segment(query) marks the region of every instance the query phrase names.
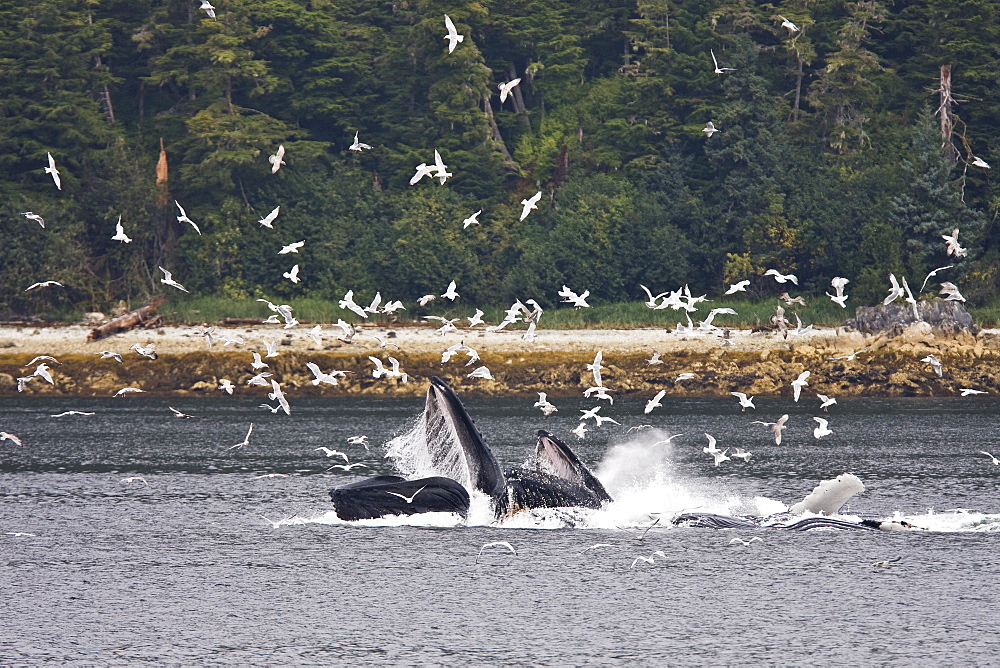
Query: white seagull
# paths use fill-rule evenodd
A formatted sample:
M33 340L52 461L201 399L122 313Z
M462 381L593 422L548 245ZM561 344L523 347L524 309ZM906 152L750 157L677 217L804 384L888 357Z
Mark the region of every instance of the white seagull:
M817 393L817 398L819 398L821 402L820 408L824 411L828 411L828 407L832 405L837 404L836 398L829 397L826 395Z
M305 242L304 239L300 241L291 243L292 244L285 245L279 250L278 254L298 253L299 249L303 247Z
M202 234L200 229L198 225L188 217L184 209L176 199L175 204L181 214L175 218L179 222L185 222L191 225L197 232L200 236Z
M420 163L416 168L415 174L411 178L409 182L411 186L416 184L426 176L430 176L435 172L436 168L434 165L428 165L425 163Z
M750 424L760 424L768 427L774 436L776 445L780 445L782 438L782 432L786 427L786 423L789 417L788 414L784 414L774 423L758 421L755 421Z
M55 160L50 153L47 153L48 166L43 169L45 173L51 174L53 180L58 189L61 190L61 183L60 174L56 166Z
M179 283L172 279L172 273L162 267L158 267L164 275L163 278L160 279L163 284L171 286L185 292L189 292L186 288Z
M968 396L977 395L984 395L989 393L986 391L978 390L971 388L960 388L960 396L964 397Z
M586 290L579 295L564 285L563 285L557 294L565 298L560 301L563 302L572 304L576 309L583 308L589 308L590 306L586 299L590 295L590 291Z
M43 281L34 283L26 288L25 291L26 292L36 288L43 287L63 287L63 284L57 281L52 280Z
M258 221L260 225L261 225L270 229L273 229L273 223L279 214L280 210L280 205L275 207L272 211Z
M453 174L447 171L447 167L444 163L438 151L434 150L435 162L434 167L435 171L433 175L439 177L440 184L444 184L449 177L453 176Z
M802 388L808 385L807 379L812 373L807 370L799 374L799 375L791 384L793 391L794 402L798 402L799 400Z
M711 137L715 133L720 131L714 124L712 121L708 121L705 127L702 131L707 137Z
M1000 459L999 459L990 453L985 451L979 451L979 453L985 455L991 459L992 464L996 466L1000 466Z
M129 243L133 240L125 234L123 227L121 223L121 215L119 218L115 226L116 231L115 235L111 237L112 240L119 241L123 243Z
M745 393L739 392L731 392L730 394L738 399L741 406L741 412L745 412L747 408L755 408L752 396L748 397Z
M282 165L286 164L283 160L285 150L282 144L280 144L275 154L268 156L268 162L272 165L271 170L272 174L276 173Z
M119 397L123 396L128 393L141 393L146 391L141 389L132 387L124 387L117 391L113 396L115 397Z
M946 269L953 268L954 264L941 267L937 268L928 273L923 282L917 293L923 292L929 279L934 276L939 272Z
M329 447L321 446L314 449L314 451L322 451L325 455L327 457L337 456L342 457L345 462L349 462L348 456L344 453L337 450L328 448Z
M519 84L521 80L520 78L516 78L506 83L501 83L498 85L501 105L503 103L511 92L513 88Z
M249 440L253 430L253 423L250 424L248 431L243 441L227 448L227 450L235 449L243 447L249 445Z
M416 496L428 486L424 485L410 496L409 497L403 494L389 491L386 492L391 495L396 496L406 501L407 504L411 504Z
M313 373L314 378L311 382L315 387L322 383L326 383L332 385L337 385L339 384L335 375L322 372L319 366L312 362L308 362L306 365L309 370Z
M835 291L835 294L825 293L831 300L843 308L847 308L845 303L849 296L844 294L845 285L850 282L849 279L841 277L835 277L831 280L831 284Z
M529 198L521 199L522 209L519 220L522 221L526 218L530 211L538 208L537 205L542 195L542 191L538 191L536 194Z
M828 420L818 417L812 417L818 424L818 426L814 428L813 433L816 439L820 439L833 433L828 427Z
M458 34L455 24L446 13L444 16L445 25L447 33L443 38L449 41L448 48L449 55L453 52L459 42L464 41L464 35Z
M714 54L714 50L710 49L711 56L713 61L714 69L714 73L721 75L728 71L734 71L736 68L726 67L720 67Z
M779 15L778 16L782 21L781 26L787 28L791 32L797 32L799 29L793 22L783 16Z
M279 385L274 379L271 379L272 392L268 393L268 398L271 400L277 400L280 407L287 415L290 415L290 406Z
M514 556L517 556L517 552L509 542L503 541L497 541L484 544L481 548L477 557L477 563L479 557L487 548L496 547L503 547L510 551Z
M941 237L946 243L946 256L965 257L967 254L967 249L963 248L958 241L959 229L955 228L951 235L941 235Z
M343 309L347 309L353 312L363 318L368 318L368 315L363 308L354 301L353 294L353 290L349 290L338 303L339 307Z
M28 219L37 222L44 230L45 226L45 222L42 216L29 211L21 213Z
M356 151L361 151L367 149L372 149L372 146L365 143L359 141L359 134L356 130L353 143L348 147L349 150Z
M460 296L456 291L456 281L452 280L449 284L445 292L439 296L446 298L453 301Z
M982 168L989 169L991 168L987 162L981 158L973 155L972 165Z
M765 270L765 276L773 276L777 283L783 284L789 281L798 286L798 277L792 274L782 274L778 271L774 269Z
M660 390L655 396L646 403L644 410L644 414L649 414L654 408L662 406L661 401L666 394L666 390Z
M474 224L479 226L478 216L483 212L482 208L467 218L463 220L463 230Z
M234 387L232 383L229 379L221 379L219 382L219 389L225 391L232 396Z
M13 443L18 446L23 446L21 439L15 435L5 431L0 431L0 442L4 441L9 440Z
M299 270L299 265L295 264L289 271L283 272L282 276L287 279L294 283L298 283L300 280L298 276Z
M495 380L487 366L480 366L466 376L472 378L479 378L489 380Z
M746 292L747 287L750 283L750 280L744 280L730 285L724 295L729 295L734 294L737 292Z
M210 18L214 19L216 18L215 7L211 5L210 0L201 0L201 5L198 9L205 10L207 14Z
M932 354L930 354L920 360L920 361L925 362L931 365L933 369L937 376L942 377L943 375L943 367L939 360Z

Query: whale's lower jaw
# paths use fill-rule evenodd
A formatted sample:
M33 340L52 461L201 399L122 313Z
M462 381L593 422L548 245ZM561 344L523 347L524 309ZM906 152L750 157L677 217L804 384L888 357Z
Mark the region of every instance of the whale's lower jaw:
M567 480L561 477L535 470L520 467L506 470L505 475L507 486L505 499L497 500L496 508L497 516L508 516L526 510L538 508L559 508L568 507L599 508L605 503L601 495L583 484Z
M440 512L454 513L464 518L468 515L470 500L469 492L456 481L441 476L410 480L395 476L377 476L372 478L332 489L330 494L337 516L346 521L353 521L397 515L407 516L421 513Z

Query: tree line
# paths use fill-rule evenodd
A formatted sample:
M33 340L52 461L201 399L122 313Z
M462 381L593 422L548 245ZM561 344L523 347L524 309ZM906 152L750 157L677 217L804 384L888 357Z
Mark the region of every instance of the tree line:
M216 0L212 18L198 0L7 0L0 4L0 214L2 222L0 314L100 308L163 293L158 266L165 267L195 295L284 299L382 293L405 301L442 290L453 279L466 302L500 304L528 296L550 305L563 283L601 303L637 300L641 283L659 292L689 283L694 291L719 293L731 282L751 278L751 296L769 297L785 289L762 276L770 268L798 275L800 292L822 295L834 276L848 277L853 304L870 303L884 296L890 271L919 285L928 270L954 263L942 278L958 283L971 302L991 302L1000 290L995 223L1000 197L990 171L1000 122L1000 27L992 3L946 1L710 0ZM417 164L432 162L437 149L454 177L408 185ZM968 256L947 258L941 237L957 227ZM449 15L465 39L449 54L443 15ZM61 191L43 170L48 152L59 161ZM543 191L538 208L522 220L520 200ZM274 174L266 157L284 146L286 164ZM131 244L111 240L119 215ZM59 280L65 288L23 290L41 280ZM297 255L277 255L278 248L305 239ZM200 228L177 222L177 201ZM294 262L300 264L301 283L282 278ZM501 104L498 84L521 79ZM257 222L280 204L273 230ZM349 151L356 132L371 150ZM23 215L28 210L44 217L45 229ZM461 223L481 208L480 226ZM703 130L709 120L720 130L710 137Z

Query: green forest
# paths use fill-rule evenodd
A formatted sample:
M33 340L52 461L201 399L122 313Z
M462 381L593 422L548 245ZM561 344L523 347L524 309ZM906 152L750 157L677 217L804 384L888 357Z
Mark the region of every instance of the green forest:
M889 271L917 287L932 268L955 265L936 279L956 282L971 305L990 304L1000 296L996 225L1000 196L988 164L1000 165L1000 27L996 3L983 0L861 1L629 0L213 0L0 0L0 315L104 310L122 301L137 306L154 295L185 296L160 282L162 266L196 298L336 299L352 289L360 303L380 294L409 305L425 293L440 294L453 279L465 305L505 305L517 298L557 304L560 285L584 292L594 305L643 300L640 283L659 293L688 283L695 294L720 295L730 283L750 278L749 299L766 299L785 291L822 297L833 277L849 277L850 305L870 304L886 295ZM420 163L433 164L436 149L453 177L409 183ZM942 236L957 228L968 256L948 257ZM780 285L764 274L769 268L799 276L799 286ZM445 14L464 38L449 52ZM541 191L538 207L523 219L521 201ZM46 170L48 153L56 162L62 189ZM498 85L521 79L502 103ZM119 218L130 243L112 239ZM296 241L306 241L295 255L277 252ZM279 206L272 230L258 222ZM281 146L285 152L277 172L269 159ZM282 276L298 263L299 283ZM49 279L64 286L25 289ZM923 296L937 295L938 283L930 280ZM180 205L199 229L178 219ZM356 136L371 149L349 150ZM479 225L462 223L480 209Z

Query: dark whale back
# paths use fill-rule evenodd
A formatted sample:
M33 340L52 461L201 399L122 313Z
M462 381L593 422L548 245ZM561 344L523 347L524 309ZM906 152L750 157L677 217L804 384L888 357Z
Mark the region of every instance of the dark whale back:
M348 521L377 518L392 515L409 515L431 512L452 512L467 518L470 501L469 493L461 484L448 478L438 476L413 480L406 480L397 476L382 475L332 489L330 495L337 514L341 519ZM414 498L410 503L396 494Z

